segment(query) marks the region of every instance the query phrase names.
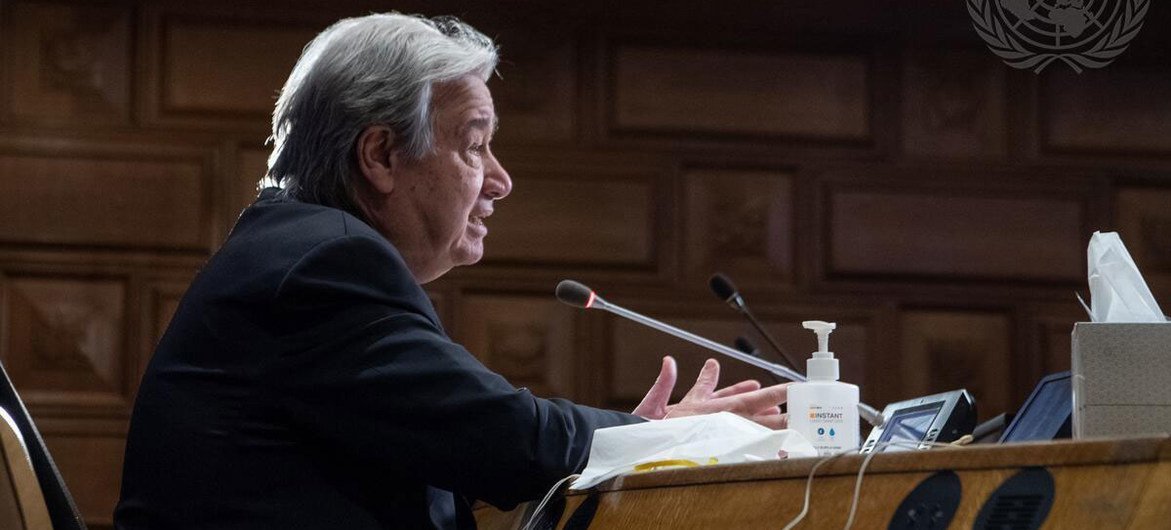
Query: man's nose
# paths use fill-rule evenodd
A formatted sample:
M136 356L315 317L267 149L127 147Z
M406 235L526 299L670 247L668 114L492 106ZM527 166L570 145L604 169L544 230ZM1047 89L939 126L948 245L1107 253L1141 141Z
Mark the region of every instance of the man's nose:
M512 186L512 181L510 176L493 153L489 158L485 171L484 193L494 200L504 198L511 192Z

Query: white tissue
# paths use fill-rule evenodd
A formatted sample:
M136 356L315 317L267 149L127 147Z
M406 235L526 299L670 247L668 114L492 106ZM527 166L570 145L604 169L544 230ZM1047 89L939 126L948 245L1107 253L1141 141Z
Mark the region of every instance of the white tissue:
M1088 249L1088 278L1091 295L1091 317L1093 322L1131 323L1167 321L1137 267L1117 233L1113 232L1095 232L1090 241Z
M803 437L794 430L773 430L728 412L720 412L715 414L676 418L595 430L587 466L570 488L578 490L586 489L612 477L634 471L637 465L674 460L683 460L699 465L721 464L780 459L779 454L782 450L790 457L811 457L817 455L817 450Z

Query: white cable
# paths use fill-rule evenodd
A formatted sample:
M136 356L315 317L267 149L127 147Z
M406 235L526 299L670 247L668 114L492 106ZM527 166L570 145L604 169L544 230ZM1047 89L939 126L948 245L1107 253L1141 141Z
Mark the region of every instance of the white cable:
M575 479L581 475L578 474L571 474L557 481L550 489L542 499L533 512L529 519L522 528L522 530L531 530L531 526L533 523L541 513L547 503L566 481Z
M842 530L849 530L854 522L860 497L861 486L865 471L873 457L879 453L876 449L894 446L901 446L913 448L920 448L925 444L935 447L956 447L956 445L933 442L888 441L877 444L872 452L865 457L858 471L847 520ZM813 479L818 468L829 461L841 456L851 454L857 454L857 449L850 449L824 457L812 467L808 476L804 497L803 507L800 513L785 526L783 530L791 530L805 518L811 505L811 495ZM565 477L556 482L545 495L535 509L529 519L521 530L531 530L533 523L542 512L548 502L566 481L575 479L581 475L573 474Z
M860 468L857 477L854 489L853 496L847 520L843 530L849 530L853 523L856 513L857 506L860 498L860 490L864 473L871 460L879 452L873 451L864 458Z
M816 471L819 467L833 459L846 454L856 453L857 449L851 449L824 457L812 467L808 477L805 491L803 508L799 514L785 526L783 530L790 530L803 520L807 514L810 506L812 482Z
M831 460L847 454L857 454L857 449L850 449L841 452L825 456L811 468L807 481L804 497L804 503L801 512L785 526L783 530L791 530L805 518L811 505L811 497L812 483L817 469ZM860 497L861 486L864 474L872 458L881 451L874 450L865 457L858 472L847 520L842 530L849 530L854 522ZM926 444L935 447L957 447L954 445L935 442L919 442L890 441L877 444L874 449L896 446L901 446L913 448L919 448Z
M864 459L859 469L854 490L850 509L846 523L842 530L850 530L855 518L857 506L860 499L860 490L864 474L871 460L880 451L871 451ZM920 448L925 444L935 447L957 447L957 445L934 442L887 441L877 444L875 449L880 447L901 446L908 447L916 449Z

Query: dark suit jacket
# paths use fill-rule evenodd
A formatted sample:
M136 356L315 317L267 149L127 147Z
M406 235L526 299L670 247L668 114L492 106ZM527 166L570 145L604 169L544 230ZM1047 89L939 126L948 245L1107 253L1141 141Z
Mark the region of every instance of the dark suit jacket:
M362 221L340 210L275 198L269 189L240 218L228 240L192 283L156 350L139 389L128 440L121 498L114 517L119 529L313 529L448 528L473 526L465 499L480 499L504 508L541 496L557 480L583 468L594 429L640 421L635 416L535 397L490 371L446 335L428 299L392 245Z

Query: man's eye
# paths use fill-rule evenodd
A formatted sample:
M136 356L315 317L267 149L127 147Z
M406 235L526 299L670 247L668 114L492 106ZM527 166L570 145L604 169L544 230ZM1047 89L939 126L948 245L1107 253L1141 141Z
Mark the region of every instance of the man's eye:
M474 144L468 149L471 151L478 154L483 154L486 148L486 144Z

